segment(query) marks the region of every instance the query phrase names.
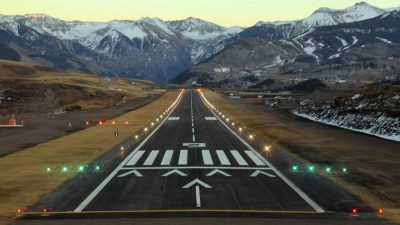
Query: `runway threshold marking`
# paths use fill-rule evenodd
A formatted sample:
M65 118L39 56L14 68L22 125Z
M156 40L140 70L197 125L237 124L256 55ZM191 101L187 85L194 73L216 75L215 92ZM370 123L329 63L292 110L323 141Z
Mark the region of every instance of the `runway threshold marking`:
M248 143L239 135L226 124L223 120L219 118L215 112L210 108L208 104L210 104L203 94L204 93L200 93L200 95L202 99L206 106L210 111L221 123L224 127L228 130L238 139L250 150L254 153L269 167L290 187L305 201L317 212L322 213L326 211L320 206L305 193L283 174L273 165L267 160L263 157Z
M232 155L235 159L239 165L243 166L247 166L248 164L245 160L240 154L237 150L232 150L230 151Z
M127 163L128 166L131 166L136 164L144 153L145 151L143 150L139 150L141 151L137 151L133 156Z
M202 156L204 165L213 165L213 161L211 157L210 151L208 150L202 150Z
M127 156L109 175L90 193L77 207L74 211L77 212L81 212L98 194L117 174L124 166L141 148L158 130L165 122L175 109L182 97L183 93L184 92L180 92L177 98L171 105L172 109L164 120L163 119L146 138Z
M221 165L231 165L230 161L229 160L223 150L216 150L217 155L220 161Z
M189 150L181 150L179 155L178 164L179 165L187 165L188 151Z
M173 154L173 150L167 150L165 153L163 158L161 162L161 165L170 165L171 163L172 158Z
M125 167L120 169L123 170L130 170L134 169L139 170L162 170L181 169L197 169L212 170L216 169L223 170L272 170L271 168L267 167L238 167L218 166L168 166L164 167L160 166L161 167Z
M143 165L148 166L153 164L159 152L158 150L154 150L152 151L151 151L147 158L143 164Z

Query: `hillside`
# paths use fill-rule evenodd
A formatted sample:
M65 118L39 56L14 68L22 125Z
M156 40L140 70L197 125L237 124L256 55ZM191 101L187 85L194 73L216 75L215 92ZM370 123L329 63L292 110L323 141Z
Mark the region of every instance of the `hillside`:
M151 82L138 80L120 79L122 78L108 79L93 75L78 73L69 73L45 67L16 62L6 61L0 61L0 110L2 114L19 113L34 113L59 112L68 107L71 107L84 110L102 108L108 107L124 103L153 94L158 93L158 86Z

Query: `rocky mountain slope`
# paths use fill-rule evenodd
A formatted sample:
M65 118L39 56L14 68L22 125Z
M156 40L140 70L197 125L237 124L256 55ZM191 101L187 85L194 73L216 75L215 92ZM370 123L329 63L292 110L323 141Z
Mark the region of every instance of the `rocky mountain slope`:
M370 87L365 89L357 90L351 95L338 97L331 101L323 102L313 102L306 99L301 102L302 106L293 112L297 115L315 121L365 133L396 141L400 141L400 85L384 85L377 87Z
M200 73L203 83L232 84L240 87L252 85L256 82L271 78L282 79L292 82L298 82L306 79L315 78L324 80L332 84L343 83L350 85L366 82L371 82L396 76L400 74L398 63L400 59L400 11L391 11L370 19L349 23L313 28L305 33L290 39L282 39L274 41L258 38L244 38L230 45L220 52L206 61L195 66L190 70L178 77L176 81L191 83L197 80ZM249 76L254 78L252 84L247 81ZM225 68L223 72L217 68Z
M40 64L67 70L81 71L107 75L119 75L149 79L159 82L164 82L193 65L216 53L224 48L226 39L231 38L243 29L238 27L226 28L208 22L193 18L177 21L163 21L157 18L145 18L135 21L88 22L74 21L65 21L41 14L30 14L22 16L8 16L0 15L0 50L7 50L10 54L0 54L1 58Z

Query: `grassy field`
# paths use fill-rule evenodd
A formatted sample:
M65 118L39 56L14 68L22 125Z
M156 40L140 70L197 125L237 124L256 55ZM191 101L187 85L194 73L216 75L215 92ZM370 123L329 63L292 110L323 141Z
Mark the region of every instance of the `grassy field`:
M129 126L119 126L119 136L113 136L115 126L111 126L111 121L106 121L103 126L96 126L80 131L71 134L0 158L0 224L7 224L15 217L17 208L21 208L26 207L36 202L42 197L49 193L75 174L72 171L59 176L49 176L45 171L48 166L55 164L62 165L71 161L86 164L97 158L128 137L152 122L176 99L178 92L172 91L165 94L155 101L139 109L132 111L114 119L116 121L129 121Z
M336 130L342 134L336 136L310 129L306 127L300 128L290 124L290 121L278 120L274 117L262 111L257 111L255 106L236 104L220 94L206 89L205 95L211 103L235 121L240 123L255 133L257 138L261 138L266 143L270 143L286 151L294 157L303 161L306 165L310 163L318 165L345 165L351 168L351 176L346 177L330 176L326 175L326 177L332 180L344 189L358 197L371 206L377 208L384 208L386 217L400 223L400 211L398 207L400 202L399 165L398 151L382 151L378 148L370 148L368 142L360 143L343 140L337 137L348 137L347 131L340 129ZM366 140L375 139L372 137L365 137ZM387 143L393 146L397 143ZM374 146L386 147L374 144Z

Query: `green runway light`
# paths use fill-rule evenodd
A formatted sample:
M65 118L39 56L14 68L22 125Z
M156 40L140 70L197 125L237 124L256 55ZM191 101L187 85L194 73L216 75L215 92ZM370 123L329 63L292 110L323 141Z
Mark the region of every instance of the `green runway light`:
M96 166L95 169L97 171L101 170L100 169L100 166Z
M51 172L51 168L49 166L46 170L47 172Z
M312 172L315 170L315 166L309 166L308 169L311 173Z
M67 172L68 170L68 169L65 165L62 169L62 172Z
M345 173L347 172L347 168L342 168L342 172Z
M78 169L79 172L83 172L84 170L84 166L79 166Z
M333 170L332 169L331 167L327 167L326 169L325 167L325 172L329 173Z
M293 166L292 169L294 171L298 171L298 166Z

